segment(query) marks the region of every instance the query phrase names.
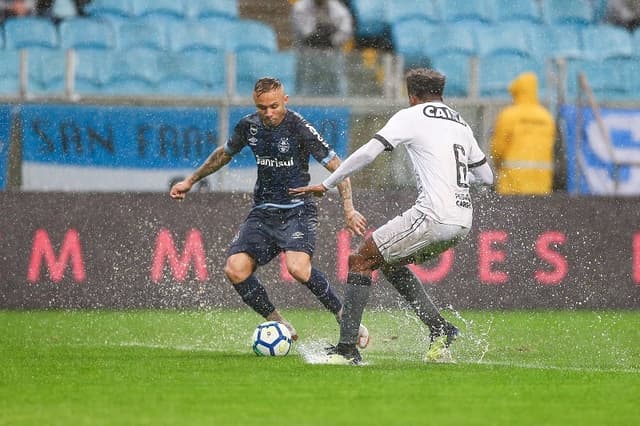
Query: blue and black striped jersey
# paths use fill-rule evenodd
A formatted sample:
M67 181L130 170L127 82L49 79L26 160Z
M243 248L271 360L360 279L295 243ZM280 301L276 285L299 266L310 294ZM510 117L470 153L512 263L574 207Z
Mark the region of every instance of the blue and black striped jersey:
M257 112L248 115L242 118L235 127L233 134L225 145L225 151L232 156L238 153L247 145L252 151L258 168L257 179L254 190L254 206L292 207L300 204L304 201L298 197L293 197L288 194L288 189L309 185L310 180L309 167L310 155L323 165L330 161L336 154L314 127L295 111L288 110L282 122L276 127L269 127L264 125Z

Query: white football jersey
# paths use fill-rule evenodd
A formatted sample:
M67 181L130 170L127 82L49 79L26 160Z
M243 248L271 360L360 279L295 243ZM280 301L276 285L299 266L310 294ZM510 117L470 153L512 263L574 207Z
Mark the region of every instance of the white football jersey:
M392 150L396 147L402 145L406 147L413 166L417 182L418 196L416 203L416 208L431 218L441 223L471 227L472 221L472 205L469 190L468 169L486 163L486 157L479 147L471 129L456 111L441 102L429 102L420 104L398 111L374 137L385 145L387 150Z

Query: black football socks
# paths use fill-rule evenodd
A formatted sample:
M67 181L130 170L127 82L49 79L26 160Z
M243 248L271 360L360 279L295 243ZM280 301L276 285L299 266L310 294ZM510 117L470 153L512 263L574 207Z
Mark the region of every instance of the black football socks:
M340 334L339 343L345 345L352 345L355 349L355 343L357 342L359 329L364 310L369 298L371 283L371 278L367 276L350 272L348 276L345 293L344 307L340 324Z
M385 277L404 298L408 302L422 322L429 327L431 332L442 330L448 322L440 315L438 308L434 304L420 281L415 276L407 266L390 266L382 269Z
M265 318L273 312L275 311L275 307L270 301L265 288L260 282L255 275L250 275L245 281L233 285L233 287L241 297L244 302L260 315Z
M338 313L342 307L342 303L335 293L332 287L322 272L312 267L309 281L303 284L310 289L310 290L325 307L334 314Z

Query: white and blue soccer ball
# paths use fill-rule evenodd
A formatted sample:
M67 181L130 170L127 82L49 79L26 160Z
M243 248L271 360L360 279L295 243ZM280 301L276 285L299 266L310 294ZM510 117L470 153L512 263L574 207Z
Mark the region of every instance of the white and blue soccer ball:
M255 353L259 356L284 356L288 354L292 345L292 340L290 332L287 327L280 323L275 321L262 322L257 326L253 334L252 341L252 347Z

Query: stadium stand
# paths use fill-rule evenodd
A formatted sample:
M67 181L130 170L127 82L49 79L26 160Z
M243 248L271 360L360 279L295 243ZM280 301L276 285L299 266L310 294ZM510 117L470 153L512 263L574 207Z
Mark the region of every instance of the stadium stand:
M542 14L545 22L551 25L555 25L574 26L579 28L593 24L594 20L592 4L590 0L542 0Z
M227 49L235 52L239 52L246 49L253 50L263 50L266 52L275 52L278 50L276 34L272 27L262 22L253 20L244 19L239 21L233 26L231 35L227 37L228 42Z
M287 89L287 92L291 95L295 94L296 80L296 57L294 53L289 51L271 52L247 50L243 50L237 54L236 65L237 94L246 96L251 94L256 80L266 75L277 75Z
M64 93L64 88L66 59L64 51L38 47L34 47L27 49L28 78L29 77L27 90L29 94L38 96L55 94L60 95Z
M51 59L53 64L64 64L66 49L76 49L75 90L81 93L110 93L112 82L122 94L125 76L129 85L141 91L146 88L151 93L180 94L181 89L193 96L199 92L219 95L226 94L224 64L225 53L238 53L247 74L264 74L259 68L273 66L264 59L268 51L284 61L286 75L298 67L289 64L293 52L279 51L276 28L262 21L240 17L240 0L93 0L85 7L88 17L71 16L58 21L37 17L8 19L0 29L0 47L6 58L2 65L3 93L17 93L16 71L9 68L18 63L18 50L25 47L32 54L28 69L34 81L29 83L30 89L45 93L57 93L64 82L59 70L64 67L42 68L43 48L64 59ZM539 71L553 72L557 57L568 60L567 87L571 96L576 93L569 81L583 65L594 83L594 92L617 99L640 97L636 81L640 51L640 30L630 33L621 28L602 24L605 0L408 0L394 3L381 0L350 0L358 34L375 37L389 36L395 52L404 58L405 67L435 65L448 75L448 96L471 96L472 88L479 88L481 96L507 96L505 89L514 73L500 73L488 62L505 59L518 70L529 63ZM121 63L125 51L134 56L140 53L139 63L154 63L161 73L152 82L149 75L117 76L110 79L113 61ZM198 70L195 58L199 57L217 70L214 77L199 79L182 64L180 58ZM607 87L592 76L596 69L609 76L619 76L625 87ZM247 94L246 84L239 80L239 93ZM543 91L544 76L539 75ZM519 62L515 56L528 59ZM160 87L157 80L167 83Z
M144 47L162 50L167 48L167 42L165 34L158 26L148 22L142 22L134 20L128 20L116 28L117 45L118 49L127 49L137 47Z
M105 90L105 86L108 81L112 62L112 51L101 49L82 49L75 52L75 63L74 78L75 92L82 95L101 95Z
M19 52L13 49L0 49L0 96L17 95L20 89L19 76Z
M580 58L584 56L580 34L578 31L571 31L567 32L564 28L535 25L525 26L521 24L522 31L527 34L533 55L541 61L556 57L565 58Z
M476 0L472 1L466 0L439 0L439 7L442 12L444 21L448 23L465 23L469 25L474 26L489 24L495 22L495 5L492 0Z
M167 27L166 31L169 50L176 52L182 52L190 50L224 51L226 47L225 42L225 34L212 26L199 22L194 22L176 21Z
M91 48L113 49L116 47L115 36L115 32L113 26L107 22L84 17L76 17L62 21L59 25L60 45L64 49L72 48L76 49Z
M610 25L591 25L582 29L581 34L583 46L589 46L585 51L585 55L591 59L602 60L612 58L625 57L629 58L634 56L633 36L624 28Z
M131 0L93 0L85 6L85 11L89 16L110 21L121 21L131 19L134 15L133 4Z
M382 36L387 29L386 0L352 0L351 2L356 28L356 36L366 38L373 38Z
M189 17L198 19L212 17L222 17L233 18L235 19L239 17L238 10L238 5L236 0L189 0L186 5L186 12Z
M433 58L433 66L445 74L447 81L445 88L445 96L450 97L466 97L470 95L470 56L459 52L452 52L439 55Z
M508 53L500 53L493 55L488 55L481 58L479 62L479 91L481 97L486 97L507 98L509 95L508 86L513 79L523 72L528 71L534 72L538 76L540 92L542 94L546 89L544 68L541 63L530 57L524 57L518 54Z
M480 57L502 53L506 53L517 54L523 56L530 56L531 53L529 41L525 32L523 32L519 23L498 23L491 26L476 28L475 33L476 40L480 40L477 53Z
M640 57L640 28L639 28L634 31L632 35L634 48L635 54L636 57Z
M133 0L133 12L136 17L155 16L168 16L173 18L182 19L186 19L186 9L185 5L182 1L170 0Z
M475 34L465 27L465 24L445 24L430 32L428 36L427 53L433 57L443 54L455 52L465 54L469 56L474 56L478 54L478 50L476 45Z
M419 18L414 19L403 19L392 24L392 39L396 52L404 56L404 67L407 68L428 64L430 60L430 56L428 52L428 45L433 43L430 33L434 30L434 25L429 21Z
M10 18L4 22L4 36L6 48L17 49L33 47L38 47L56 49L59 47L59 42L58 31L52 20L43 17L29 16L30 17Z
M109 73L107 77L106 85L108 88L108 93L119 94L145 94L149 95L154 93L157 82L161 80L163 72L159 65L157 50L145 48L135 48L124 51L113 51L111 57L111 63L109 67Z
M430 1L426 2L423 0L402 0L404 1L394 3L388 2L385 3L385 21L392 25L407 19L419 19L436 25L442 21L442 17L440 11L436 2Z
M628 88L624 79L626 77L624 68L619 60L615 59L602 60L584 59L574 59L567 61L567 73L566 86L568 98L574 100L578 95L579 84L578 83L578 77L579 73L583 73L586 77L595 97L599 99L621 100L627 98L628 94Z
M496 22L502 23L513 22L521 23L522 22L541 24L543 21L539 3L534 0L495 0Z
M220 96L226 93L225 66L225 57L222 51L192 50L179 53L169 52L159 53L160 66L165 70L163 76L157 83L157 93L165 95L188 96Z

